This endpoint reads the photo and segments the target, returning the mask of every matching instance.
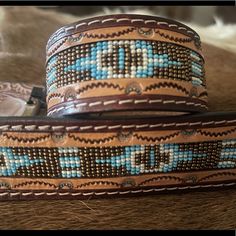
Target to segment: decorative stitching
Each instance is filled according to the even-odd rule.
[[[78,94],[81,94],[85,92],[86,91],[101,87],[102,88],[106,88],[104,87],[111,88],[112,88],[122,91],[126,89],[118,84],[114,84],[106,82],[99,82],[97,83],[92,83],[85,86],[78,90],[77,91]],[[173,88],[179,90],[189,96],[190,94],[190,93],[187,89],[180,85],[170,82],[162,82],[158,83],[152,84],[146,87],[144,91],[150,91],[156,89],[163,88],[161,87],[168,88]],[[47,99],[49,101],[53,98],[59,97],[57,98],[63,98],[63,94],[57,93],[51,93],[53,94],[49,94]],[[200,93],[198,97],[198,98],[201,97],[207,96],[209,94],[205,91],[201,93]],[[105,103],[109,105],[109,101]]]
[[[217,172],[219,173],[212,174],[202,178],[198,180],[198,182],[205,181],[205,180],[209,180],[211,178],[219,176],[227,176],[225,175],[232,176],[236,176],[236,173],[228,172]]]
[[[38,142],[45,141],[50,138],[50,134],[42,136],[43,137],[27,138],[17,137],[12,135],[6,134],[8,133],[3,133],[2,136],[6,137],[6,138],[11,140],[20,142],[20,143],[24,142],[25,143],[29,142],[27,143],[33,143]]]
[[[179,135],[182,132],[178,131],[180,132],[176,132],[172,134],[162,137],[156,137],[156,138],[144,136],[136,134],[133,135],[134,138],[135,136],[138,140],[141,139],[143,141],[154,142],[165,141],[169,139],[173,138]]]
[[[111,185],[121,187],[122,185],[118,183],[110,181],[92,181],[90,182],[89,182],[82,184],[76,186],[76,188],[80,188],[89,186],[94,185]]]
[[[144,184],[148,183],[158,180],[164,180],[162,179],[167,180],[169,179],[169,180],[173,179],[177,181],[178,182],[184,182],[184,179],[179,177],[173,176],[160,176],[158,177],[154,177],[146,180],[142,182],[137,186],[139,186],[146,185]]]
[[[160,103],[164,104],[168,103],[179,104],[185,104],[188,106],[192,106],[206,108],[207,110],[207,106],[203,104],[199,103],[190,102],[184,101],[169,100],[155,99],[142,99],[142,103],[152,104],[155,103]],[[89,103],[85,103],[85,106],[89,107],[92,103],[92,106],[95,106],[100,105],[105,106],[110,105],[106,103],[109,102],[111,102],[120,104],[123,103],[128,103],[135,104],[139,103],[139,100],[135,99],[121,100],[115,100],[115,99],[113,100],[105,101],[98,104],[93,104],[93,102]],[[48,111],[48,115],[50,115],[56,112],[58,112],[58,109],[63,110],[61,109],[65,110],[70,109],[72,105],[66,105],[68,106],[63,106],[59,108],[55,108]],[[76,105],[79,105],[79,103],[75,104],[73,104],[74,108]]]
[[[54,46],[50,51],[47,52],[48,56],[51,56],[55,51],[56,53],[56,50],[62,46],[67,40],[67,38],[64,38],[63,40],[56,45],[55,44],[55,48]]]
[[[112,18],[107,18],[109,19],[101,20],[95,20],[88,22],[82,22],[74,26],[64,27],[55,32],[49,39],[47,44],[47,48],[48,48],[54,43],[53,41],[58,38],[60,34],[67,32],[70,30],[72,30],[80,28],[81,26],[88,25],[95,23],[100,23],[102,24],[109,21],[119,22],[122,21],[128,21],[132,23],[135,21],[144,22],[144,24],[152,23],[156,23],[158,25],[164,24],[165,25],[170,27],[170,28],[174,26],[178,29],[181,30],[186,31],[186,33],[194,34],[193,35],[194,37],[198,39],[200,39],[200,37],[194,32],[182,26],[178,26],[173,24],[169,24],[168,22],[162,22],[154,20],[135,19],[123,18],[118,19]]]
[[[196,131],[196,133],[200,133],[201,135],[213,137],[224,136],[232,133],[236,131],[236,127],[234,128],[233,128],[229,130],[221,132],[216,132],[218,133],[214,132],[211,132],[199,130]]]
[[[155,30],[155,33],[159,34],[160,36],[170,40],[173,41],[181,43],[184,43],[193,41],[193,39],[191,38],[182,38],[171,36],[162,32],[158,31],[160,30]]]
[[[98,88],[99,87],[103,88],[105,87],[109,88],[113,88],[121,91],[125,89],[125,88],[119,85],[120,84],[116,84],[116,85],[111,83],[105,82],[100,82],[96,83],[97,84],[93,83],[89,84],[82,88],[77,91],[78,93],[79,94],[80,94],[90,89]]]
[[[95,140],[97,139],[89,139],[77,137],[74,135],[69,133],[68,136],[68,137],[73,139],[73,140],[88,144],[88,143],[91,144],[99,144],[109,142],[115,139],[116,137],[117,139],[117,135],[115,135],[108,137]]]
[[[48,186],[56,188],[58,187],[54,184],[42,181],[27,181],[14,185],[13,189],[14,188],[16,188],[30,185],[34,185],[38,184],[41,185]]]
[[[159,192],[169,190],[167,191],[176,190],[196,189],[200,188],[219,187],[223,187],[232,186],[236,185],[236,182],[231,182],[229,183],[216,184],[200,185],[187,186],[177,187],[172,187],[156,188],[152,188],[147,190],[143,189],[134,190],[122,191],[111,191],[97,192],[93,191],[89,192],[57,192],[59,191],[53,192],[42,191],[40,192],[27,191],[21,192],[10,192],[9,190],[6,192],[0,192],[0,197],[4,197],[4,196],[8,195],[8,198],[11,198],[15,196],[27,196],[31,195],[36,196],[48,195],[48,196],[52,195],[63,196],[76,196],[83,195],[81,196],[103,195],[130,194],[142,193],[149,192]]]
[[[162,87],[166,88],[166,87],[170,88],[168,87],[174,88],[178,90],[179,90],[187,95],[189,95],[190,94],[188,90],[182,86],[171,82],[159,82],[161,83],[152,84],[146,87],[144,91],[150,91],[158,88],[158,89]]]
[[[63,126],[43,125],[37,125],[39,126],[34,125],[30,128],[25,128],[28,126],[23,126],[22,124],[18,130],[19,131],[38,131],[36,130],[42,131],[46,131],[57,130],[64,131],[64,130],[68,131],[72,131],[78,129],[82,131],[88,129],[98,130],[96,128],[101,126],[92,126],[94,125],[86,126]],[[199,121],[195,122],[174,123],[168,123],[148,124],[144,124],[141,126],[146,126],[147,129],[151,129],[157,127],[169,127],[190,126],[194,126],[199,125],[203,126],[208,125],[215,125],[222,124],[226,123],[227,124],[231,124],[236,123],[236,122],[235,118],[234,120],[230,120],[226,121],[227,120],[219,121],[213,121],[203,122]],[[116,129],[118,128],[123,129],[132,128],[137,129],[142,128],[144,127],[138,127],[141,125],[137,125],[133,124],[128,126],[119,124],[117,125],[105,125],[100,128],[101,129]],[[0,131],[15,131],[14,127],[16,126],[14,125],[3,125],[1,126],[0,127]]]
[[[130,27],[130,28],[115,32],[114,32],[110,34],[111,33],[103,34],[98,34],[86,33],[88,32],[84,33],[81,33],[79,37],[95,38],[109,38],[118,37],[122,35],[128,34],[132,32],[137,28],[134,27]]]

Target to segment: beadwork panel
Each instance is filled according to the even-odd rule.
[[[82,148],[72,147],[47,148],[19,147],[0,147],[0,176],[36,177],[81,178],[116,177],[151,173],[172,172],[215,169],[224,168],[234,168],[236,164],[236,140],[226,140],[210,142],[160,144],[144,145],[100,147],[86,147]]]
[[[138,78],[142,79],[149,78],[157,78],[179,80],[188,81],[197,86],[200,85],[205,86],[204,75],[203,60],[199,54],[189,49],[169,43],[155,41],[137,40],[113,40],[75,46],[62,51],[50,58],[47,65],[47,79],[48,93],[54,92],[58,88],[74,83],[92,80],[99,80],[129,78]]]

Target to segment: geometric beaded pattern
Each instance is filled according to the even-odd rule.
[[[60,147],[51,148],[47,147],[43,148],[29,147],[0,147],[0,176],[35,177],[45,177],[54,178],[58,177],[65,178],[90,178],[113,177],[165,172],[174,172],[228,168],[236,168],[236,139],[232,140],[214,141],[205,142],[160,144],[106,147]]]
[[[113,79],[126,78],[159,78],[168,79],[189,81],[196,85],[200,85],[205,86],[203,60],[201,56],[193,50],[171,43],[158,41],[142,40],[109,40],[98,42],[79,45],[68,48],[51,57],[47,64],[47,86],[48,92],[54,92],[58,88],[71,84],[84,81]]]

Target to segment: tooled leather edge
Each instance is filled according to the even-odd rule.
[[[173,20],[160,17],[144,15],[130,14],[118,14],[114,15],[99,16],[82,20],[65,26],[59,29],[54,33],[50,37],[47,44],[47,50],[50,46],[63,37],[68,36],[72,34],[82,32],[85,30],[89,30],[99,28],[118,26],[123,26],[125,25],[130,26],[147,27],[156,28],[158,23],[158,28],[162,29],[166,29],[178,32],[195,39],[199,41],[200,39],[199,35],[195,31],[189,27],[179,22]]]
[[[236,112],[209,112],[198,114],[185,116],[145,118],[119,119],[91,119],[82,116],[78,119],[65,117],[61,118],[39,117],[0,117],[0,132],[6,131],[13,132],[38,132],[36,133],[44,132],[65,131],[70,132],[92,132],[123,131],[138,130],[142,131],[159,130],[173,130],[180,129],[224,127],[231,126],[236,124]]]
[[[79,45],[88,44],[101,41],[114,40],[114,39],[119,40],[148,40],[164,42],[175,45],[192,50],[199,54],[204,62],[204,57],[202,53],[200,42],[196,42],[196,40],[189,38],[177,38],[180,36],[176,36],[177,32],[161,29],[161,33],[159,29],[149,28],[148,29],[146,25],[145,29],[152,30],[153,34],[150,38],[145,37],[138,32],[145,27],[143,27],[121,26],[125,28],[122,30],[119,28],[122,28],[118,26],[116,27],[110,27],[98,29],[90,30],[82,31],[84,32],[75,33],[72,35],[66,36],[61,39],[59,39],[54,43],[47,50],[46,65],[50,58],[59,53],[71,47],[74,47]],[[128,39],[126,34],[130,34],[130,38],[129,36]],[[109,28],[110,32],[106,32]],[[129,31],[130,27],[132,30]],[[184,35],[183,37],[188,37]],[[119,29],[115,29],[118,27]]]
[[[1,179],[0,200],[8,200],[53,199],[82,199],[103,197],[124,196],[130,196],[134,195],[156,193],[172,191],[192,190],[210,189],[224,187],[231,187],[236,185],[236,168],[232,169],[203,171],[193,171],[178,173],[159,174],[153,175],[150,174],[143,177],[139,175],[137,178],[119,177],[114,179],[120,179],[121,183],[112,188],[106,186],[106,188],[87,188],[82,189],[74,187],[74,184],[68,179],[61,179],[56,182],[61,182],[58,186],[54,184],[47,183],[45,179],[41,182],[46,184],[41,184],[45,186],[49,185],[52,186],[48,189],[41,188],[37,189],[19,189],[15,188],[11,189],[11,186],[5,181],[10,179],[13,180],[13,178],[5,178]],[[31,179],[25,178],[27,183],[32,183],[40,184],[40,181]],[[102,185],[106,183],[107,181],[101,179]],[[139,178],[139,185],[134,181]],[[93,181],[91,178],[89,182]]]
[[[207,111],[207,103],[199,99],[176,96],[164,95],[144,95],[140,96],[136,95],[131,96],[127,95],[117,95],[113,96],[109,96],[88,98],[80,99],[57,104],[53,106],[48,108],[48,116],[56,117],[55,116],[71,115],[79,113],[97,112],[116,111],[123,111],[132,109],[133,110],[146,110],[173,111],[202,112]]]

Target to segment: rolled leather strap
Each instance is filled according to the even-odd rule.
[[[200,38],[192,29],[180,23],[158,17],[134,15],[113,15],[88,19],[63,27],[50,37],[47,47],[47,94],[48,116],[56,117],[28,117],[0,118],[0,200],[31,199],[52,199],[104,197],[123,196],[152,193],[164,191],[223,187],[236,185],[236,113],[208,113],[177,116],[156,116],[201,112],[207,110],[207,94],[204,76],[204,60],[201,53]],[[42,91],[34,90],[31,96],[44,102]],[[141,114],[149,117],[133,117]],[[104,120],[103,114],[111,116]]]
[[[178,22],[157,17],[141,15],[112,15],[110,16],[96,17],[71,24],[60,29],[52,35],[48,42],[47,49],[47,90],[48,116],[57,116],[87,113],[102,113],[130,111],[140,115],[152,111],[154,115],[163,114],[172,115],[195,112],[202,112],[207,110],[207,96],[204,67],[204,61],[201,51],[200,39],[197,33],[188,27]]]
[[[0,172],[0,199],[29,199],[52,198],[78,198],[103,197],[120,195],[124,196],[132,194],[149,193],[172,190],[195,189],[210,187],[232,186],[236,184],[236,113],[219,114],[213,113],[208,113],[204,115],[184,116],[168,118],[139,119],[93,120],[34,118],[16,118],[0,119],[0,158],[1,163]]]

